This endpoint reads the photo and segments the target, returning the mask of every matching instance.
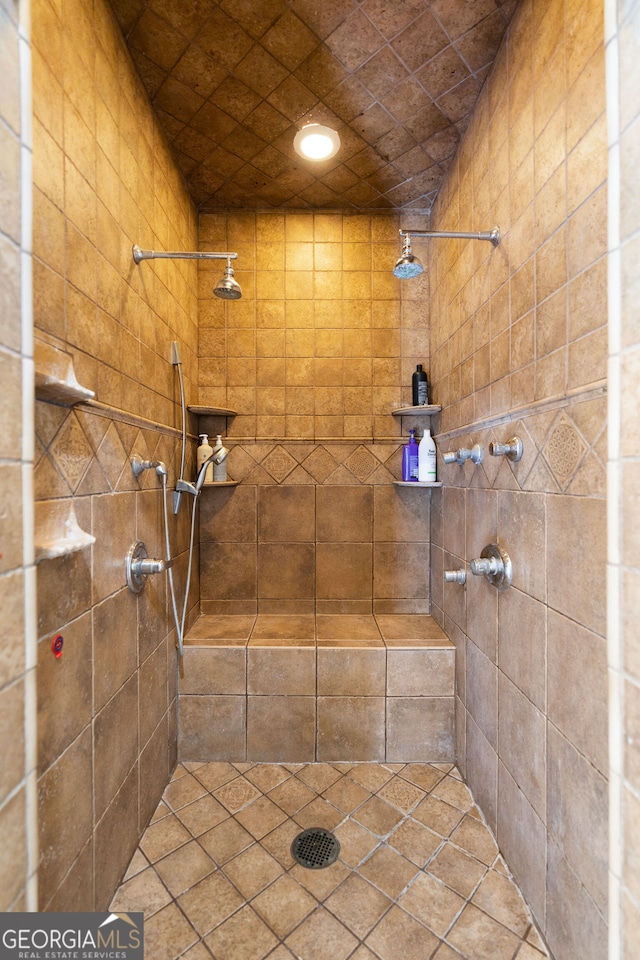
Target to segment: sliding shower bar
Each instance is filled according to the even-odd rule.
[[[137,265],[144,260],[159,259],[181,259],[196,260],[200,259],[207,260],[228,260],[237,259],[238,255],[237,252],[161,252],[141,249],[138,245],[134,245],[132,249],[133,260]]]
[[[460,232],[442,231],[424,232],[411,230],[407,231],[399,230],[400,237],[419,238],[445,238],[468,239],[473,239],[490,241],[495,248],[500,242],[500,228],[496,226],[489,231],[473,233],[474,232]]]

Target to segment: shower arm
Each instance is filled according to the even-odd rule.
[[[499,226],[494,226],[491,231],[474,233],[470,232],[435,231],[431,232],[409,231],[398,230],[401,237],[412,238],[433,238],[437,239],[442,238],[469,239],[485,240],[491,242],[494,247],[498,245],[501,239]]]
[[[237,252],[160,252],[141,249],[137,244],[132,247],[132,254],[134,262],[139,265],[143,260],[160,259],[176,259],[199,260],[233,260],[238,258]]]

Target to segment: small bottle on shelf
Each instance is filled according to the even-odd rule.
[[[408,442],[403,448],[402,473],[402,481],[418,481],[418,445],[415,439],[415,429],[410,429],[410,438]]]
[[[433,483],[436,482],[436,453],[434,440],[431,436],[429,427],[424,432],[423,436],[418,446],[418,478],[419,482]]]
[[[423,369],[422,364],[418,364],[416,370],[412,376],[412,400],[413,406],[425,405],[428,404],[428,380],[426,372]]]

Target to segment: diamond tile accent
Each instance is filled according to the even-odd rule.
[[[71,490],[75,492],[93,457],[93,451],[76,417],[72,414],[66,421],[56,436],[50,448],[50,453],[56,465],[69,484]]]
[[[378,466],[378,462],[364,446],[359,446],[348,458],[345,462],[345,465],[356,478],[363,483]]]
[[[294,470],[297,465],[296,461],[287,451],[283,446],[279,445],[261,462],[263,467],[276,482],[280,483]]]
[[[573,425],[566,417],[562,417],[552,431],[550,436],[543,449],[544,456],[559,483],[563,486],[571,479],[587,449],[584,443]]]

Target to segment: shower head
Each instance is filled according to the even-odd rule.
[[[421,262],[412,252],[410,241],[410,235],[405,235],[403,241],[403,247],[401,257],[397,260],[393,270],[394,275],[401,279],[408,279],[416,277],[423,273],[424,268]]]
[[[409,279],[420,275],[424,271],[424,267],[418,258],[413,255],[411,248],[411,236],[430,239],[441,239],[448,238],[485,240],[490,242],[494,248],[499,245],[501,238],[500,228],[495,226],[489,231],[475,233],[469,232],[437,231],[420,232],[416,231],[411,232],[400,230],[399,234],[403,239],[403,247],[401,257],[397,260],[392,273],[400,279]]]
[[[229,257],[225,270],[224,275],[218,282],[212,291],[215,296],[224,300],[236,300],[242,298],[242,291],[239,283],[235,280],[230,258]]]
[[[240,286],[234,278],[234,273],[230,262],[239,255],[235,252],[160,252],[148,250],[142,250],[136,243],[132,250],[133,259],[136,264],[140,264],[143,260],[160,259],[216,260],[226,259],[227,265],[223,278],[217,283],[213,291],[213,295],[226,300],[236,300],[242,298],[242,291]],[[172,355],[172,363],[179,364],[180,360],[175,358],[175,351]]]

